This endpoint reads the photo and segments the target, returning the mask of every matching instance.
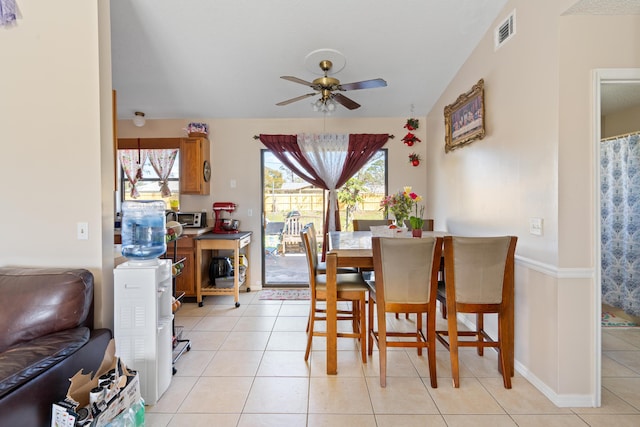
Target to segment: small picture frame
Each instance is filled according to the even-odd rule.
[[[483,139],[485,135],[484,87],[484,82],[481,78],[469,91],[459,96],[453,104],[447,105],[444,109],[445,126],[446,130],[445,135],[445,153],[469,144],[478,139]]]

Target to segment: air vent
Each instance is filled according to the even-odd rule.
[[[515,9],[495,30],[495,35],[494,39],[495,43],[495,49],[499,48],[515,35]]]

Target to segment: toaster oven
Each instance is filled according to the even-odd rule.
[[[206,212],[174,212],[173,214],[176,221],[183,225],[184,227],[195,228],[203,228],[207,226]]]

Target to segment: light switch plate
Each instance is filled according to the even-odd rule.
[[[77,225],[77,239],[80,240],[88,240],[88,223],[84,222],[78,222]]]
[[[541,218],[530,218],[529,223],[530,221],[530,234],[540,236],[543,234],[543,219]]]

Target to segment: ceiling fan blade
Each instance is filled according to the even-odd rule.
[[[380,78],[376,78],[378,79],[374,79],[351,83],[343,84],[339,86],[339,90],[347,91],[350,90],[367,89],[381,87],[386,87],[387,83],[384,79]]]
[[[314,87],[316,86],[312,83],[293,76],[281,76],[281,78],[289,81],[305,85],[310,87]]]
[[[280,102],[275,105],[279,106],[282,106],[287,105],[294,102],[316,95],[316,93],[310,93],[308,94],[302,95],[291,99]]]
[[[349,98],[339,93],[335,93],[332,97],[335,101],[339,103],[345,107],[351,110],[358,109],[361,105]]]

